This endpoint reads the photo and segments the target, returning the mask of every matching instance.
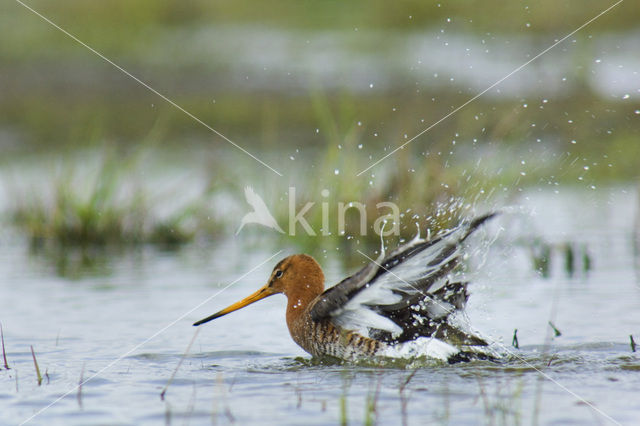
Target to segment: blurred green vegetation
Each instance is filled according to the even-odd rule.
[[[595,56],[608,53],[596,40],[632,40],[640,22],[640,9],[624,2],[558,47],[567,58],[565,82],[549,81],[549,87],[562,87],[556,92],[514,91],[480,97],[359,178],[355,175],[471,98],[478,90],[445,77],[433,82],[418,81],[410,72],[387,76],[392,83],[365,92],[347,84],[325,88],[312,69],[297,70],[304,87],[287,87],[265,71],[263,83],[252,86],[244,73],[261,52],[261,32],[275,31],[285,39],[316,35],[317,68],[324,66],[320,42],[329,34],[366,34],[403,40],[416,35],[459,34],[471,41],[492,41],[497,33],[505,43],[491,46],[496,51],[512,43],[522,47],[515,64],[522,63],[598,14],[609,5],[595,0],[542,0],[537,2],[461,1],[311,1],[271,0],[260,2],[187,0],[86,2],[81,0],[31,1],[29,5],[279,170],[287,171],[288,181],[271,180],[270,173],[212,133],[15,2],[0,6],[3,41],[0,46],[0,166],[12,163],[17,157],[83,150],[97,141],[112,149],[130,152],[136,147],[153,153],[189,151],[196,157],[206,150],[219,159],[208,166],[176,163],[180,167],[208,172],[209,188],[197,203],[177,208],[172,216],[161,219],[155,214],[159,207],[142,188],[122,197],[122,188],[138,174],[136,162],[122,163],[126,155],[98,154],[102,165],[89,191],[80,191],[71,181],[88,179],[85,171],[70,164],[70,171],[36,191],[14,194],[9,210],[12,222],[25,231],[35,247],[52,241],[62,246],[178,245],[195,240],[201,231],[208,235],[232,234],[238,224],[207,219],[212,197],[230,193],[242,204],[242,187],[251,181],[278,188],[269,200],[286,197],[286,183],[298,187],[298,205],[358,201],[366,205],[368,230],[379,216],[375,204],[384,201],[396,202],[402,213],[402,238],[414,236],[416,224],[434,230],[449,227],[471,212],[474,202],[497,192],[510,193],[525,186],[553,186],[564,182],[586,188],[613,181],[631,181],[640,177],[636,159],[640,158],[640,102],[635,92],[627,99],[597,91],[592,66]],[[337,234],[332,223],[332,239],[295,238],[295,243],[312,252],[341,243],[347,253],[357,244],[378,244],[377,235],[356,239],[358,216],[353,210],[347,215],[346,238]],[[231,39],[187,37],[207,28],[237,29],[226,36],[247,35],[255,49],[237,60]],[[364,58],[378,52],[375,44],[340,37],[344,42],[344,55]],[[232,45],[226,57],[198,57],[197,52],[210,52],[184,43]],[[266,202],[282,226],[288,222],[287,202]],[[540,65],[539,80],[520,83],[545,88],[546,67],[561,66],[550,61]],[[319,205],[306,218],[317,233],[323,226]],[[279,64],[295,71],[298,64]],[[320,197],[323,189],[330,189],[329,197]],[[179,54],[193,47],[192,56]],[[446,62],[448,58],[426,58]],[[224,200],[216,207],[225,210]]]
[[[163,58],[162,42],[177,37],[176,43],[195,41],[178,36],[204,28],[236,28],[257,31],[275,29],[291,37],[334,31],[410,36],[431,29],[449,34],[467,34],[470,38],[489,39],[498,34],[519,39],[525,51],[534,53],[588,21],[608,6],[597,0],[578,0],[525,2],[473,1],[337,1],[317,2],[285,0],[254,2],[188,0],[160,2],[145,0],[134,2],[118,0],[105,3],[70,0],[51,2],[36,0],[27,4],[132,72],[226,135],[246,146],[258,146],[268,150],[303,144],[323,147],[329,139],[312,134],[314,129],[323,127],[313,102],[314,92],[321,91],[346,127],[362,121],[362,140],[370,149],[383,149],[401,142],[405,135],[414,135],[478,92],[443,80],[442,85],[416,88],[417,82],[401,75],[391,88],[365,92],[311,86],[302,91],[284,88],[227,86],[225,81],[216,84],[218,71],[231,75],[232,58],[202,57],[200,63],[171,62],[176,46],[167,46]],[[82,135],[99,127],[105,139],[127,145],[146,138],[149,130],[161,119],[165,129],[163,143],[183,146],[186,140],[228,147],[206,129],[94,55],[17,3],[2,5],[3,42],[0,47],[0,128],[8,130],[11,140],[2,143],[4,152],[56,150],[60,146],[84,146]],[[640,9],[622,3],[566,42],[579,41],[583,48],[567,53],[572,62],[569,88],[546,102],[546,95],[483,97],[434,128],[419,141],[422,146],[432,141],[453,140],[500,141],[511,144],[526,144],[539,139],[553,142],[560,152],[571,139],[579,142],[570,152],[599,159],[613,145],[622,162],[602,175],[627,179],[638,175],[628,160],[639,135],[637,97],[624,101],[593,92],[587,65],[598,51],[591,38],[635,31],[640,21]],[[368,54],[359,43],[353,46],[353,55]],[[224,45],[228,40],[210,40],[204,42]]]
[[[126,41],[126,36],[133,36],[160,27],[193,25],[201,23],[214,24],[237,22],[253,25],[264,25],[293,28],[344,28],[399,29],[404,31],[444,23],[448,19],[460,21],[479,32],[508,32],[527,29],[544,33],[574,29],[615,3],[592,0],[540,0],[535,2],[486,0],[480,1],[451,0],[435,1],[405,0],[390,2],[382,0],[328,1],[267,0],[259,2],[224,0],[211,1],[203,0],[172,0],[161,2],[150,0],[141,0],[134,2],[115,0],[108,2],[89,2],[81,0],[62,0],[54,3],[41,0],[35,0],[28,3],[31,7],[51,17],[61,25],[72,23],[90,38],[104,30],[115,40]],[[605,16],[592,25],[598,30],[618,30],[637,27],[640,16],[639,8],[628,7],[624,11]]]
[[[45,184],[35,188],[25,188],[24,184],[11,188],[13,204],[10,208],[11,221],[28,236],[33,250],[72,247],[106,247],[128,245],[153,244],[170,248],[193,241],[197,234],[213,236],[219,231],[206,217],[210,212],[207,205],[207,194],[185,205],[174,206],[171,212],[160,219],[157,211],[160,200],[136,182],[139,168],[137,155],[122,156],[107,148],[97,154],[90,161],[99,160],[98,168],[67,164],[64,171]]]

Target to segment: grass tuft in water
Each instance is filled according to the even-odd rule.
[[[31,346],[31,352],[34,363],[35,371],[36,371],[37,379],[38,386],[41,386],[43,378],[42,377],[34,351],[33,346]]]
[[[510,424],[517,425],[521,424],[521,403],[524,386],[524,382],[521,378],[516,385],[512,386],[510,380],[502,386],[495,387],[495,393],[492,397],[488,395],[482,379],[478,376],[479,395],[483,403],[487,424]],[[503,394],[504,390],[508,394]]]
[[[84,377],[85,363],[83,363],[79,380],[78,384],[78,388],[77,399],[79,407],[82,411],[83,408],[82,395],[82,390],[84,382]]]
[[[550,321],[548,323],[552,329],[555,337],[560,337],[562,334],[558,328]]]
[[[575,258],[574,247],[568,243],[564,245],[565,271],[569,277],[573,277],[575,270],[575,263],[574,256]]]
[[[551,249],[551,245],[541,240],[536,240],[530,245],[531,254],[534,270],[538,271],[543,278],[550,278],[550,267]]]
[[[10,369],[9,365],[8,364],[6,355],[4,338],[2,325],[0,322],[0,336],[2,347],[2,351],[4,364],[4,368],[8,370]]]
[[[408,413],[407,409],[409,400],[409,396],[405,392],[408,385],[415,375],[419,369],[414,369],[400,384],[399,388],[399,392],[401,408],[401,413],[402,425],[404,426],[408,425]]]
[[[519,344],[517,334],[518,329],[514,329],[513,337],[512,342],[512,346],[517,349],[519,349]]]
[[[377,409],[378,401],[380,394],[381,387],[382,381],[382,377],[380,374],[375,382],[375,388],[368,393],[366,397],[365,407],[365,411],[364,424],[370,426],[376,424],[377,417],[378,413]]]
[[[178,371],[185,359],[188,355],[193,344],[194,343],[201,328],[196,328],[195,332],[184,353],[177,364],[175,369],[169,378],[167,383],[160,393],[160,398],[164,402],[166,393],[169,387],[173,381]]]
[[[631,335],[629,336],[630,340],[630,344],[632,352],[636,352],[636,344],[634,340],[633,335]]]
[[[582,257],[583,273],[588,273],[591,269],[592,260],[587,248],[586,243],[582,248]]]
[[[135,175],[139,174],[134,163],[124,165],[122,159],[108,153],[103,155],[102,163],[95,174],[92,170],[82,171],[81,164],[53,180],[46,191],[14,191],[17,202],[10,215],[12,222],[29,236],[32,247],[36,249],[51,245],[58,247],[96,247],[150,244],[172,247],[192,241],[198,228],[194,224],[204,213],[204,206],[199,202],[177,209],[171,216],[161,219],[156,216],[159,201],[154,199],[136,182]]]
[[[348,369],[344,369],[341,371],[342,383],[342,391],[339,402],[340,406],[340,425],[344,426],[348,425],[349,421],[348,416],[348,395],[352,382],[352,377]]]
[[[567,277],[572,278],[579,276],[585,276],[592,270],[592,260],[587,245],[569,241],[553,244],[545,241],[539,237],[530,242],[521,242],[524,246],[529,248],[533,268],[540,273],[541,277],[547,279],[551,278],[551,259],[561,260],[563,269]]]

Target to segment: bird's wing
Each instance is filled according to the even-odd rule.
[[[441,329],[449,314],[464,307],[468,296],[465,282],[451,282],[452,273],[461,260],[463,253],[463,243],[467,237],[494,214],[489,214],[463,224],[443,235],[432,240],[417,239],[391,252],[386,258],[371,262],[361,270],[323,293],[311,308],[311,318],[316,321],[328,319],[343,328],[354,330],[388,341],[407,341],[435,330]]]

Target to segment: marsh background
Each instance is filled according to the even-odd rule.
[[[638,184],[640,155],[640,9],[628,0],[620,4],[366,172],[358,174],[610,6],[597,1],[479,2],[356,1],[350,2],[115,1],[95,2],[62,0],[56,2],[32,1],[27,4],[281,173],[274,173],[16,2],[0,4],[0,220],[0,315],[10,370],[0,370],[0,403],[6,423],[19,423],[71,390],[69,395],[33,419],[34,423],[255,422],[270,418],[275,424],[313,422],[505,423],[610,421],[584,403],[586,399],[623,424],[638,415],[630,394],[640,384],[629,335],[640,336],[638,277]],[[375,255],[381,242],[373,233],[361,237],[357,215],[349,214],[345,236],[337,233],[336,204],[350,201],[366,203],[370,230],[380,201],[391,201],[402,207],[401,237],[386,239],[390,248],[415,234],[416,224],[436,232],[470,215],[501,208],[506,212],[482,237],[494,243],[483,249],[468,311],[475,328],[508,346],[517,327],[521,348],[505,367],[479,363],[465,366],[415,365],[386,368],[310,364],[286,334],[282,301],[274,298],[203,330],[164,402],[157,397],[192,336],[191,322],[254,290],[281,256],[302,250],[314,254],[326,268],[330,284],[364,263],[358,249]],[[329,236],[283,235],[253,224],[234,234],[248,208],[242,189],[249,184],[261,195],[282,227],[288,228],[288,188],[295,186],[298,205],[317,203],[306,217],[318,235],[323,227],[320,203],[330,204]],[[176,323],[176,319],[281,250],[272,260]],[[583,396],[582,400],[541,377],[532,365]],[[30,347],[34,347],[45,381],[38,387]],[[99,372],[77,395],[77,381]],[[547,321],[552,321],[563,333],[554,338]],[[104,372],[100,370],[125,353],[126,357]]]

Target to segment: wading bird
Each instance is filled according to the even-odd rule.
[[[266,285],[244,299],[194,324],[198,326],[274,294],[283,293],[287,298],[286,321],[292,338],[303,349],[314,356],[328,356],[350,360],[366,358],[428,356],[453,362],[478,358],[491,358],[492,354],[485,340],[471,332],[458,315],[464,308],[468,298],[467,283],[456,278],[464,252],[466,238],[495,214],[489,214],[466,223],[432,240],[418,238],[396,249],[384,258],[384,253],[353,275],[328,289],[324,289],[324,274],[319,264],[310,255],[298,254],[287,257],[275,266]]]

